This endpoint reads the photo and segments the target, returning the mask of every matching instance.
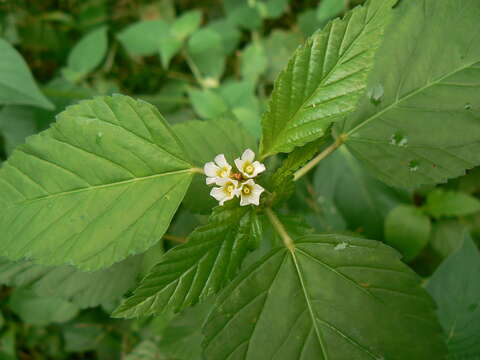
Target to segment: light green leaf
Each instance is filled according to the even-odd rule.
[[[480,200],[470,195],[460,192],[445,190],[439,188],[430,192],[427,196],[426,203],[423,208],[428,214],[436,218],[446,217],[461,216],[469,215],[480,211]]]
[[[175,312],[203,300],[216,293],[234,277],[248,252],[253,233],[252,221],[256,215],[255,210],[251,207],[240,207],[237,201],[231,201],[223,206],[215,208],[207,225],[197,228],[188,238],[186,243],[176,247],[166,253],[129,298],[114,312],[114,316],[128,318],[162,313]]]
[[[382,183],[369,175],[358,161],[344,148],[340,149],[322,161],[314,176],[314,187],[318,202],[321,206],[325,200],[329,200],[336,206],[347,222],[350,228],[370,238],[381,240],[383,236],[383,229],[384,219],[390,210],[399,204],[402,199],[407,197]]]
[[[438,316],[447,338],[447,343],[450,353],[448,359],[454,360],[467,359],[474,359],[480,357],[480,284],[478,280],[480,276],[480,254],[477,247],[469,235],[465,234],[463,246],[444,261],[433,275],[427,285],[427,289],[436,301],[438,306]]]
[[[227,14],[227,20],[242,28],[249,30],[254,30],[259,28],[262,24],[262,19],[257,7],[251,6],[251,1],[245,0],[224,0],[223,3],[225,10]]]
[[[307,37],[312,35],[315,31],[322,27],[320,25],[317,18],[317,11],[314,9],[307,9],[298,15],[297,22],[298,20],[298,25],[303,34]]]
[[[137,56],[153,55],[158,52],[160,39],[164,34],[168,34],[170,29],[169,24],[162,20],[153,20],[151,21],[140,21],[129,26],[116,35],[118,39],[130,54]]]
[[[0,104],[7,105],[29,105],[49,109],[54,109],[53,105],[41,92],[36,84],[34,79],[26,63],[20,54],[8,43],[4,40],[0,38],[0,54],[2,54],[0,60]]]
[[[19,287],[28,287],[41,297],[57,297],[71,302],[82,308],[93,307],[117,300],[134,286],[139,270],[142,257],[132,257],[114,265],[110,268],[93,272],[82,272],[70,266],[49,267],[41,265],[37,265],[30,261],[13,262],[0,258],[0,283],[10,286]]]
[[[366,5],[352,10],[342,19],[338,19],[327,25],[325,29],[316,33],[302,46],[297,49],[286,68],[277,78],[268,109],[263,118],[263,136],[261,144],[261,155],[265,157],[281,152],[291,152],[295,146],[299,146],[323,136],[330,124],[341,119],[347,114],[353,111],[366,86],[367,76],[373,64],[373,57],[382,39],[383,30],[390,16],[392,6],[395,0],[372,0]]]
[[[201,23],[202,19],[202,13],[197,10],[192,10],[194,11],[189,11],[183,14],[172,24],[171,31],[174,36],[180,40],[184,40],[193,33],[197,30]]]
[[[443,257],[446,257],[461,247],[463,243],[464,235],[467,230],[465,225],[456,220],[446,220],[440,221],[434,224],[432,229],[431,246],[437,253]]]
[[[430,236],[431,226],[430,219],[419,209],[409,205],[400,205],[391,211],[386,218],[385,223],[385,242],[398,250],[404,255],[404,260],[408,262],[412,260],[419,255],[428,242]]]
[[[322,0],[319,5],[317,9],[317,20],[322,24],[335,17],[339,16],[345,9],[345,1],[339,0]]]
[[[225,52],[223,46],[223,41],[221,36],[217,32],[210,29],[202,29],[197,31],[189,38],[187,46],[187,51],[193,62],[204,78],[208,78],[218,80],[224,72],[225,66]]]
[[[169,33],[167,36],[163,36],[159,38],[159,49],[160,57],[163,67],[167,69],[171,60],[181,49],[183,44],[182,40],[176,38]]]
[[[41,297],[37,295],[32,291],[27,289],[16,289],[11,296],[9,300],[9,305],[13,312],[17,314],[25,323],[35,325],[44,326],[53,323],[62,323],[70,320],[78,314],[79,308],[71,303],[57,297]]]
[[[233,165],[233,160],[241,156],[245,149],[249,148],[256,152],[256,143],[254,138],[238,122],[227,117],[214,120],[202,121],[190,121],[178,124],[173,127],[174,131],[179,137],[191,159],[194,159],[194,164],[202,169],[205,163],[212,161],[219,154],[224,154],[228,162]],[[212,208],[219,204],[210,194],[211,187],[206,186],[205,177],[201,176],[196,176],[193,180],[190,188],[185,198],[184,204],[193,212],[205,214],[209,214]]]
[[[45,265],[73,264],[83,269],[94,270],[111,265],[133,254],[142,252],[154,245],[165,232],[189,185],[193,175],[192,168],[182,146],[161,115],[152,105],[123,96],[117,95],[112,97],[100,97],[71,106],[57,116],[57,122],[49,129],[28,139],[26,144],[18,148],[0,170],[0,203],[3,209],[0,221],[0,233],[4,234],[0,246],[0,255],[13,260],[27,257]]]
[[[68,55],[67,64],[67,68],[66,70],[69,76],[68,79],[75,82],[87,75],[99,65],[104,58],[108,49],[107,26],[103,26],[86,34],[75,46]]]
[[[395,11],[395,16],[391,26],[385,35],[384,46],[378,51],[378,60],[369,83],[370,90],[377,86],[383,86],[383,97],[374,102],[365,97],[358,109],[345,123],[342,131],[339,126],[338,131],[348,134],[347,145],[353,154],[364,162],[377,177],[391,185],[412,188],[422,184],[434,184],[464,174],[465,170],[480,164],[480,130],[478,94],[480,87],[480,46],[471,46],[480,40],[480,8],[477,0],[465,0],[459,8],[456,0],[421,0],[417,1],[401,1]]]
[[[445,354],[445,347],[434,312],[434,303],[420,284],[418,276],[399,260],[397,253],[390,248],[378,242],[336,235],[311,235],[298,239],[292,251],[282,248],[277,248],[243,272],[225,289],[217,300],[215,308],[206,323],[204,349],[205,357],[211,360],[249,359],[319,359],[326,360],[367,359],[412,360],[441,359]]]
[[[268,19],[274,19],[279,17],[287,10],[288,6],[289,0],[260,0],[256,2],[256,7],[261,16]]]
[[[207,119],[214,119],[219,117],[223,114],[228,110],[228,105],[224,99],[216,92],[210,89],[201,90],[193,88],[188,90],[188,94],[193,107],[196,113],[201,117]]]
[[[225,19],[220,19],[212,21],[208,24],[207,29],[211,29],[221,36],[225,55],[229,55],[236,50],[241,37],[241,33],[235,26],[232,22]]]
[[[263,45],[259,41],[250,43],[243,51],[241,58],[241,67],[240,71],[243,78],[251,81],[256,82],[260,76],[264,73],[268,65],[267,61],[268,61]]]

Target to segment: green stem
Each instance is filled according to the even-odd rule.
[[[281,222],[271,208],[267,208],[266,207],[265,212],[271,223],[274,228],[281,238],[285,245],[289,250],[293,252],[295,248],[294,243],[292,239]]]
[[[195,167],[193,167],[189,170],[193,173],[196,173],[204,175],[205,174],[203,169]]]
[[[304,166],[294,173],[294,181],[296,181],[302,177],[315,167],[320,161],[324,159],[332,153],[338,148],[345,142],[347,138],[345,134],[341,134],[335,141],[335,142],[325,149],[315,157],[311,160]]]
[[[191,58],[186,51],[183,51],[183,55],[193,75],[197,82],[202,88],[202,89],[206,89],[205,83],[200,71],[194,62]]]

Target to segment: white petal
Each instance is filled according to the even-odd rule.
[[[250,204],[249,197],[244,197],[246,196],[241,195],[240,204],[240,206],[246,206]]]
[[[218,165],[217,167],[213,162],[209,162],[204,165],[204,171],[207,177],[216,177],[219,169]]]
[[[241,173],[245,175],[243,172],[243,169],[245,162],[246,161],[239,158],[238,158],[234,160],[234,162],[237,168]]]
[[[226,199],[227,198],[227,194],[224,192],[222,187],[216,187],[211,189],[210,195],[213,197],[223,205],[223,203]]]
[[[265,171],[266,169],[265,165],[257,161],[256,161],[252,164],[254,168],[254,171],[252,175],[252,177],[254,177],[261,173]]]
[[[226,159],[224,154],[220,154],[216,156],[214,160],[216,164],[220,167],[229,167],[231,168]]]
[[[254,188],[255,188],[255,184],[256,185],[253,179],[250,179],[246,181],[242,184],[242,188],[245,185],[249,185],[253,187]]]
[[[243,154],[242,153],[241,159],[245,161],[246,160],[250,162],[253,162],[255,157],[255,153],[250,149],[246,149]]]
[[[206,184],[209,185],[216,183],[217,183],[217,180],[218,182],[220,178],[216,177],[207,177],[206,180]]]

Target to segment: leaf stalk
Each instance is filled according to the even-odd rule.
[[[271,208],[267,208],[266,207],[265,212],[271,223],[274,228],[281,238],[285,245],[289,250],[293,252],[295,249],[294,243],[292,239],[281,222]]]

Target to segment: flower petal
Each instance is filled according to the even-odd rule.
[[[204,171],[207,177],[216,177],[217,175],[217,173],[220,168],[212,162],[209,162],[204,165]]]
[[[218,154],[214,159],[215,163],[220,167],[227,167],[225,168],[231,167],[228,163],[226,159],[224,154]]]
[[[246,161],[239,158],[238,158],[234,160],[234,162],[238,170],[239,171],[243,174],[245,175],[243,171],[243,168]]]
[[[255,157],[255,153],[250,149],[246,149],[243,154],[242,153],[241,159],[245,161],[253,162]]]
[[[225,201],[226,197],[227,199],[227,194],[224,192],[222,187],[215,187],[211,189],[210,195],[220,202]]]
[[[254,168],[254,173],[253,171],[252,177],[254,177],[263,172],[267,169],[266,168],[264,164],[259,162],[260,161],[256,161],[252,164]]]

